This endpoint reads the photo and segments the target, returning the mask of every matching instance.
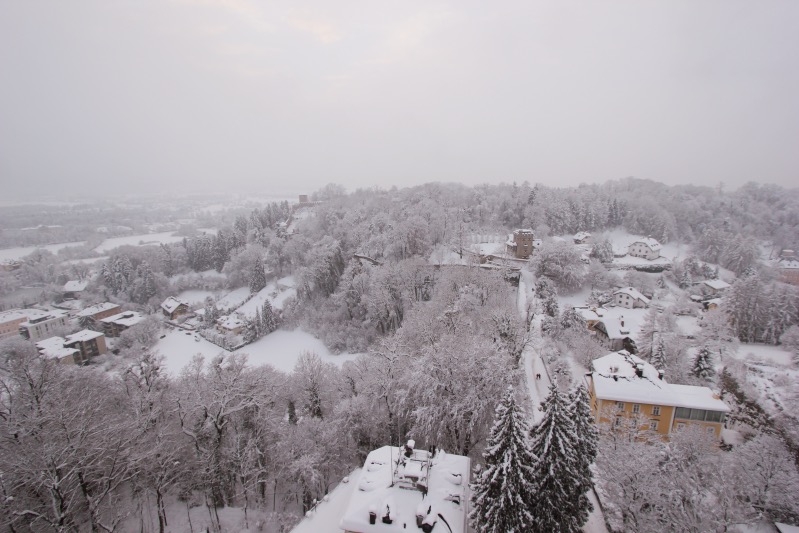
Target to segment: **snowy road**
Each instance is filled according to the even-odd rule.
[[[532,336],[531,342],[523,352],[522,357],[526,383],[531,403],[531,414],[532,422],[536,425],[544,415],[540,410],[540,403],[546,398],[550,384],[550,378],[540,353],[542,339],[540,327],[542,316],[535,316],[530,325]],[[533,295],[531,288],[533,284],[532,274],[528,271],[522,269],[520,279],[517,300],[517,306],[521,316],[525,320],[528,301],[532,303]],[[608,533],[603,513],[600,507],[593,489],[589,494],[589,498],[595,510],[590,514],[587,522],[583,528],[584,533]],[[540,379],[535,378],[540,375]]]

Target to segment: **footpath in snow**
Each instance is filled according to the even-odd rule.
[[[522,363],[524,367],[525,379],[531,403],[531,417],[534,424],[539,423],[543,417],[540,407],[542,401],[546,398],[551,381],[545,363],[540,355],[542,339],[541,330],[541,316],[535,316],[530,325],[530,330],[532,338],[522,355]],[[522,318],[526,321],[528,305],[534,303],[531,289],[533,285],[533,277],[529,271],[522,270],[520,278],[517,305],[518,310]],[[593,490],[589,492],[589,498],[594,508],[583,528],[583,533],[608,533],[603,513]],[[535,378],[540,375],[540,379]]]

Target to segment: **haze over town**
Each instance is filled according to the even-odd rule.
[[[799,3],[786,1],[511,2],[296,3],[244,0],[0,1],[0,532],[277,533],[526,533],[799,532],[799,27]]]

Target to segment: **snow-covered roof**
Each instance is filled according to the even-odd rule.
[[[605,317],[598,321],[598,323],[603,325],[609,339],[623,339],[630,336],[631,329],[628,323],[622,319],[613,317]],[[625,325],[621,325],[623,321]]]
[[[240,319],[234,316],[225,315],[217,318],[217,324],[224,329],[233,330],[244,326],[244,322]]]
[[[675,402],[671,405],[690,408],[726,412],[732,411],[709,387],[674,384],[668,384],[675,396]]]
[[[66,344],[70,344],[76,342],[83,342],[105,336],[103,333],[91,330],[85,329],[71,335],[66,336]]]
[[[718,279],[714,279],[710,280],[705,280],[703,283],[709,287],[716,290],[721,290],[729,288],[730,284],[722,280]]]
[[[144,320],[144,316],[137,312],[133,311],[127,311],[102,319],[101,322],[106,323],[116,323],[116,324],[128,327],[135,325]]]
[[[46,358],[59,359],[79,353],[79,350],[72,348],[64,348],[65,339],[61,337],[51,337],[38,342],[35,344],[40,354]]]
[[[586,321],[591,320],[600,320],[604,315],[606,310],[602,307],[574,307],[575,311]]]
[[[21,326],[26,326],[26,327],[47,321],[62,318],[68,315],[67,311],[57,310],[44,311],[35,309],[25,310],[28,318],[28,321],[22,323]]]
[[[513,232],[514,235],[519,234],[526,234],[533,235],[533,230],[531,229],[515,229]]]
[[[729,412],[730,408],[721,400],[715,396],[712,390],[706,387],[670,384],[664,379],[660,379],[658,370],[653,365],[626,351],[617,351],[592,361],[592,378],[597,398],[604,400],[693,408],[724,412]]]
[[[627,295],[634,299],[641,300],[647,304],[651,301],[636,289],[632,287],[625,287],[615,291],[612,295],[620,294]]]
[[[631,246],[638,243],[641,243],[649,247],[652,251],[656,251],[661,249],[661,244],[657,240],[650,237],[644,238],[638,238],[629,245]]]
[[[85,317],[90,316],[119,307],[120,305],[108,302],[103,302],[105,303],[96,304],[85,308],[76,314],[79,317]]]
[[[68,292],[79,292],[84,291],[88,284],[88,281],[71,280],[67,281],[63,288],[63,291]]]
[[[22,319],[27,319],[29,310],[21,309],[13,309],[9,310],[0,312],[0,323],[9,322]]]
[[[583,231],[576,233],[573,237],[574,241],[579,241],[584,240],[591,237],[591,233]]]
[[[348,531],[360,531],[372,533],[394,533],[407,530],[417,531],[416,524],[417,513],[424,515],[426,521],[439,520],[438,515],[443,516],[450,529],[441,524],[435,530],[451,531],[455,533],[466,533],[466,514],[469,495],[468,485],[471,466],[469,458],[446,453],[440,450],[433,456],[423,450],[414,450],[410,458],[406,458],[399,447],[385,446],[369,453],[350,500],[339,527]],[[382,519],[389,509],[392,524],[383,523]],[[375,524],[370,524],[369,517],[370,512],[377,514]],[[427,496],[420,490],[421,486],[427,486]]]
[[[799,526],[794,526],[782,523],[775,522],[774,525],[779,532],[780,533],[799,533]]]
[[[781,258],[777,263],[778,267],[782,269],[799,269],[799,260],[792,258]]]
[[[161,308],[170,314],[177,310],[181,305],[187,306],[189,305],[183,302],[172,296],[170,296],[161,304]]]

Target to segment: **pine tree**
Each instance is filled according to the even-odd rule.
[[[579,513],[578,521],[584,524],[587,520],[589,513],[593,510],[593,506],[588,498],[588,492],[592,486],[592,479],[591,464],[595,461],[598,450],[598,432],[594,417],[591,411],[589,394],[585,386],[581,384],[570,393],[568,407],[570,415],[575,427],[577,450],[577,456],[579,460],[579,470],[582,481],[577,492],[573,496],[573,501]]]
[[[534,519],[527,504],[533,496],[534,488],[531,482],[532,466],[535,462],[535,457],[531,452],[528,437],[528,427],[523,414],[516,405],[513,388],[509,387],[496,408],[494,422],[483,457],[485,461],[485,469],[472,486],[472,508],[470,519],[474,528],[484,533],[523,533],[531,530]]]
[[[249,285],[250,291],[252,293],[257,293],[265,287],[267,283],[263,261],[262,261],[261,257],[257,257],[252,269]]]
[[[576,496],[582,493],[586,483],[581,467],[583,463],[578,455],[576,425],[572,418],[565,398],[555,383],[551,383],[548,398],[542,404],[544,418],[532,430],[532,452],[538,458],[533,468],[533,485],[537,488],[529,501],[534,517],[534,523],[530,531],[545,533],[556,531],[570,533],[579,531],[587,518],[588,509],[579,506],[588,502]]]
[[[715,371],[712,364],[712,355],[708,347],[702,346],[699,350],[693,364],[692,371],[693,375],[704,380],[710,381],[715,374]]]
[[[651,364],[660,370],[665,370],[667,367],[667,357],[665,340],[663,334],[659,333],[655,335],[655,340],[649,360]]]
[[[255,329],[255,334],[256,338],[262,338],[266,333],[262,316],[259,309],[256,307],[256,314],[253,320],[253,324]]]
[[[264,304],[263,304],[262,321],[263,334],[265,335],[270,333],[276,330],[278,326],[277,316],[276,315],[269,300],[265,300]]]
[[[245,343],[251,343],[255,341],[258,337],[257,326],[255,321],[247,318],[244,328],[243,335],[243,339]]]

